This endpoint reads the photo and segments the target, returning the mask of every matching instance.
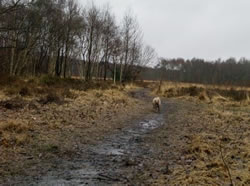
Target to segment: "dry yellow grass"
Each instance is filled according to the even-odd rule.
[[[154,94],[158,94],[158,95],[166,97],[170,97],[187,98],[187,99],[194,98],[198,98],[198,99],[206,102],[215,103],[223,103],[227,104],[232,103],[236,104],[238,103],[243,104],[247,104],[247,106],[250,102],[249,96],[250,92],[250,88],[246,87],[227,86],[207,85],[197,84],[187,83],[165,82],[163,82],[161,86],[162,87],[159,87],[159,83],[152,83],[150,84],[150,88],[152,89]]]
[[[249,116],[250,106],[244,106],[232,107],[228,105],[224,107],[212,104],[204,104],[204,102],[197,102],[197,100],[188,101],[186,99],[182,102],[185,103],[179,107],[179,117],[176,118],[169,114],[170,122],[173,118],[174,120],[169,126],[165,126],[165,130],[161,130],[160,136],[155,136],[156,140],[159,138],[158,143],[164,146],[165,142],[169,145],[165,148],[166,154],[170,155],[170,158],[166,157],[166,162],[162,164],[163,166],[170,162],[170,173],[157,176],[156,180],[152,180],[153,184],[150,185],[230,185],[232,179],[233,185],[250,185],[250,179],[249,175],[250,167],[250,114]],[[165,136],[170,139],[164,141],[161,135]],[[171,162],[171,157],[176,161]],[[177,156],[172,157],[171,154],[175,154]]]
[[[22,133],[22,132],[27,130],[29,128],[27,123],[22,122],[24,121],[12,120],[6,120],[8,121],[0,122],[0,131],[3,131],[1,132],[5,131],[18,133]]]
[[[230,183],[230,178],[235,185],[249,185],[250,183],[249,175],[250,165],[250,128],[249,124],[250,118],[249,114],[250,106],[248,105],[242,106],[241,104],[230,106],[233,101],[230,101],[223,104],[225,105],[221,107],[221,103],[215,102],[214,105],[210,105],[207,110],[202,111],[204,121],[210,121],[200,133],[192,135],[191,142],[188,148],[189,155],[188,155],[187,159],[195,159],[195,167],[188,175],[184,174],[177,179],[180,180],[172,183],[185,184],[200,184],[223,185],[225,182]],[[179,174],[184,169],[176,169],[176,174]]]
[[[230,185],[232,179],[233,185],[250,185],[250,179],[249,175],[250,169],[250,110],[249,93],[250,89],[246,87],[220,86],[204,85],[183,83],[163,82],[160,92],[158,90],[159,83],[150,83],[150,87],[153,91],[153,94],[157,94],[163,97],[174,98],[173,102],[179,103],[183,103],[178,109],[177,119],[176,114],[167,116],[170,120],[169,125],[165,126],[165,130],[161,131],[158,143],[163,145],[168,144],[166,148],[166,154],[168,154],[176,161],[172,162],[166,156],[166,161],[162,165],[164,166],[170,162],[169,168],[171,172],[167,174],[156,174],[157,178],[151,180],[149,185]],[[161,135],[165,135],[168,140],[164,140]],[[175,158],[170,155],[177,153]],[[157,135],[153,138],[157,141]]]
[[[184,87],[186,88],[194,86],[201,88],[207,88],[216,89],[229,90],[233,88],[233,89],[237,90],[241,90],[250,91],[250,87],[235,86],[231,85],[208,85],[196,83],[185,83],[179,82],[163,81],[162,84],[162,90],[165,90],[171,88],[175,88]],[[156,81],[149,81],[151,87],[156,88],[156,85],[158,88],[160,83]]]
[[[1,89],[0,92],[0,100],[6,100],[8,97]]]
[[[27,131],[31,129],[31,126],[25,121],[9,119],[5,121],[0,121],[0,127],[1,145],[5,146],[6,147],[11,147],[17,145],[21,145],[25,144],[29,140]]]
[[[99,140],[113,130],[120,127],[126,123],[123,121],[136,116],[143,112],[147,112],[147,107],[144,102],[132,97],[129,92],[138,87],[132,84],[126,86],[122,85],[112,85],[112,82],[99,82],[87,83],[77,79],[66,79],[64,80],[45,77],[43,80],[37,78],[24,80],[22,79],[12,80],[12,84],[0,84],[0,144],[1,148],[0,155],[0,163],[5,163],[4,168],[0,169],[0,176],[10,174],[21,173],[25,168],[20,164],[24,164],[27,168],[30,161],[37,163],[44,160],[49,161],[58,156],[72,156],[73,152],[78,151],[78,144],[93,143],[97,140]],[[10,96],[9,92],[14,92]]]

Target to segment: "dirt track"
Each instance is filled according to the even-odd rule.
[[[124,185],[132,185],[134,182],[134,175],[144,169],[146,162],[154,157],[156,153],[160,153],[154,147],[147,144],[144,139],[147,136],[152,134],[152,132],[163,125],[166,125],[165,118],[168,112],[174,112],[174,106],[170,103],[164,102],[162,106],[162,111],[160,114],[151,112],[138,119],[134,120],[128,121],[127,127],[118,129],[109,136],[105,137],[104,140],[99,141],[93,145],[82,145],[80,149],[78,158],[65,160],[63,158],[54,163],[57,164],[57,169],[52,170],[42,177],[38,176],[37,178],[31,177],[20,177],[10,182],[9,184],[20,185],[79,185],[83,184],[94,185],[107,185],[111,184]],[[142,99],[149,104],[151,104],[151,98],[146,90],[141,90],[133,93],[133,98]],[[166,107],[168,108],[166,113]]]
[[[140,121],[133,121],[133,125],[122,129],[107,137],[96,145],[83,147],[82,152],[83,156],[79,159],[72,162],[62,162],[66,167],[67,171],[53,171],[34,184],[37,185],[79,185],[83,184],[94,185],[104,185],[115,184],[119,185],[128,184],[133,184],[133,176],[139,171],[144,169],[144,161],[153,157],[155,152],[154,147],[148,145],[144,141],[144,136],[150,135],[151,131],[163,125],[163,114],[149,114],[148,116]]]
[[[230,184],[229,177],[222,160],[219,155],[218,144],[219,137],[216,137],[221,126],[214,125],[210,122],[218,118],[216,114],[208,112],[207,106],[198,103],[173,99],[164,99],[161,113],[150,113],[142,115],[137,119],[125,121],[128,125],[122,128],[118,128],[109,135],[93,144],[82,144],[76,157],[66,159],[60,158],[54,163],[55,167],[41,177],[40,175],[29,177],[18,177],[9,181],[7,185],[13,184],[14,185],[181,185],[185,184],[202,185],[220,185]],[[133,97],[143,100],[151,105],[151,98],[145,90],[141,90],[133,93]],[[249,179],[233,174],[233,182],[239,184],[249,184]],[[245,167],[241,168],[242,173],[247,172],[249,164],[247,157],[241,159],[237,159],[237,163],[245,163]],[[230,141],[223,141],[225,146],[229,145]],[[224,158],[228,161],[229,156]],[[204,136],[205,141],[201,141]],[[225,153],[229,149],[224,149]],[[250,128],[245,128],[246,131]]]

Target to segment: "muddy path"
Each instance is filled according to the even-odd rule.
[[[41,181],[34,183],[34,185],[108,185],[112,184],[123,185],[132,184],[132,178],[136,171],[143,169],[143,162],[154,155],[154,148],[146,145],[143,138],[147,135],[150,135],[151,131],[163,125],[163,115],[151,114],[141,121],[137,121],[132,127],[122,129],[115,134],[106,138],[105,140],[94,146],[88,146],[82,151],[83,157],[73,163],[68,162],[66,164],[70,165],[70,169],[62,172],[58,176],[58,173],[52,172],[47,176],[43,177]]]
[[[160,150],[153,145],[148,143],[144,139],[152,135],[163,126],[168,124],[165,119],[167,114],[175,112],[175,102],[164,100],[162,106],[161,114],[152,112],[134,121],[129,121],[128,126],[124,128],[120,128],[114,131],[112,135],[108,136],[103,140],[91,145],[86,144],[81,146],[78,154],[78,158],[65,160],[59,159],[55,164],[56,169],[50,171],[44,176],[18,178],[5,185],[135,185],[137,181],[136,175],[140,172],[147,166],[161,153]],[[151,105],[151,99],[147,90],[142,90],[131,93],[133,97],[149,102]],[[166,171],[164,166],[161,171]]]

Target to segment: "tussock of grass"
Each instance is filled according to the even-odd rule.
[[[63,97],[62,97],[57,94],[53,92],[49,92],[46,96],[42,97],[39,101],[39,103],[44,104],[54,103],[58,104],[62,104],[63,102]]]
[[[125,89],[131,90],[129,89],[134,89],[138,86],[134,85],[136,84],[130,83],[125,85]]]
[[[1,107],[12,110],[18,110],[24,108],[28,103],[28,102],[20,97],[16,96],[18,97],[9,98],[11,99],[6,99],[2,101],[0,101],[0,107]]]
[[[23,96],[30,96],[30,94],[31,96],[30,91],[28,87],[22,87],[19,92],[20,95]]]
[[[27,123],[23,121],[13,120],[6,120],[8,121],[0,122],[0,133],[1,145],[5,146],[6,147],[12,147],[16,145],[21,145],[25,144],[29,140],[27,132],[30,128],[30,127]]]
[[[27,124],[21,123],[18,122],[14,120],[12,120],[5,122],[1,122],[0,125],[0,131],[4,131],[13,132],[20,133],[27,130],[28,128]]]
[[[154,93],[163,96],[171,98],[172,97],[190,97],[197,98],[200,100],[208,102],[224,102],[233,101],[237,102],[246,103],[248,104],[250,99],[249,100],[250,89],[241,87],[233,87],[227,86],[229,87],[221,86],[213,86],[196,84],[186,83],[182,83],[164,82],[160,88],[159,90],[159,85],[156,83],[151,85],[151,89],[152,88]]]

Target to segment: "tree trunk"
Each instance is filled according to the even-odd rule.
[[[59,48],[57,53],[57,57],[55,66],[55,70],[56,76],[60,76],[61,74],[61,70],[60,65],[61,67],[60,62],[61,62],[60,58],[61,52],[61,48]]]
[[[92,25],[90,33],[90,42],[88,52],[88,59],[87,70],[85,78],[86,81],[90,81],[91,77],[91,57],[92,51],[93,37],[93,25]]]
[[[123,73],[122,62],[120,65],[120,83],[122,83]]]
[[[13,70],[14,66],[14,60],[15,52],[15,48],[14,45],[11,49],[10,63],[10,70],[9,74],[12,75],[14,75],[14,71],[13,73],[14,69]]]
[[[68,46],[66,46],[65,56],[64,63],[64,78],[66,78],[67,69],[68,65]]]
[[[116,62],[114,65],[114,84],[116,84]]]
[[[109,38],[107,38],[106,43],[105,59],[104,66],[104,81],[106,81],[107,74],[107,70],[108,56],[108,50]]]

